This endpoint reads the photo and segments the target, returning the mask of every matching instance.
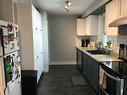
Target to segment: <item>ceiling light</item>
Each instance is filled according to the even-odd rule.
[[[70,7],[71,6],[71,2],[69,0],[68,6]]]
[[[70,0],[66,0],[65,3],[65,9],[68,13],[69,12],[69,8],[72,4]]]
[[[67,5],[65,5],[66,10],[68,8],[70,7]]]

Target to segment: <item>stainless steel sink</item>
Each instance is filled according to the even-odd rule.
[[[91,54],[105,54],[107,53],[103,50],[87,50],[87,52],[89,52]]]

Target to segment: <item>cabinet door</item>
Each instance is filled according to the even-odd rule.
[[[86,74],[87,66],[87,56],[84,52],[83,54],[83,74],[86,75],[87,73]]]
[[[79,70],[82,71],[82,51],[78,49],[77,50],[77,65]]]
[[[85,36],[86,35],[85,28],[85,24],[84,19],[77,19],[77,36]]]
[[[118,13],[119,13],[118,9],[119,11],[118,6],[118,0],[114,0],[112,1],[107,5],[106,6],[105,19],[105,34],[107,35],[114,36],[118,35],[118,28],[116,27],[109,27],[109,24],[118,18]]]
[[[32,22],[33,30],[34,32],[37,28],[37,24],[38,26],[37,21],[37,11],[32,5]]]
[[[120,17],[124,17],[127,16],[127,10],[126,12],[127,8],[127,0],[120,0]]]
[[[96,15],[91,15],[86,18],[87,20],[86,25],[86,29],[87,35],[95,35],[95,37],[98,33],[98,16]]]
[[[83,73],[89,81],[93,88],[98,92],[99,82],[99,63],[91,58],[91,57],[84,53],[83,54]]]
[[[42,32],[43,31],[39,30],[38,37],[38,45],[39,43],[38,47],[39,45],[38,51],[39,57],[38,70],[39,70],[38,73],[38,81],[43,71],[43,50],[42,39],[43,41],[42,36]]]
[[[99,63],[94,60],[93,59],[92,70],[92,75],[91,73],[92,77],[92,85],[94,89],[98,92],[99,82]]]
[[[91,63],[90,65],[91,61],[88,55],[84,53],[83,54],[83,73],[90,82],[91,77],[90,73],[91,75]]]
[[[43,32],[42,29],[42,18],[38,11],[36,9],[35,13],[36,17],[36,26],[34,27],[36,27],[34,32],[33,35],[34,49],[34,59],[35,57],[34,61],[35,60],[34,64],[35,62],[34,67],[35,65],[35,70],[37,70],[38,71],[37,76],[37,80],[38,82],[43,71],[43,40],[42,35],[43,37],[42,32]]]

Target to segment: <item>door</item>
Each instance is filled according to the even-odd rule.
[[[42,31],[42,22],[41,24],[42,20],[41,15],[37,12],[36,11],[36,16],[37,20],[36,18],[37,25],[35,30],[34,28],[33,34],[33,38],[34,46],[33,45],[34,51],[34,59],[35,63],[34,61],[35,64],[33,65],[35,66],[35,70],[39,71],[38,72],[37,75],[37,82],[39,80],[43,70],[43,46]]]
[[[38,51],[39,56],[38,61],[39,59],[38,66],[38,80],[39,80],[41,75],[43,71],[43,45],[42,32],[43,32],[42,29],[42,22],[41,24],[42,21],[41,16],[38,12],[38,35],[37,33],[38,41],[38,48],[39,46]]]

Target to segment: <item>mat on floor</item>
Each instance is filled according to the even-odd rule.
[[[75,86],[83,86],[88,85],[87,80],[83,79],[85,78],[81,76],[73,76],[72,78],[71,76],[72,82],[72,84]]]

